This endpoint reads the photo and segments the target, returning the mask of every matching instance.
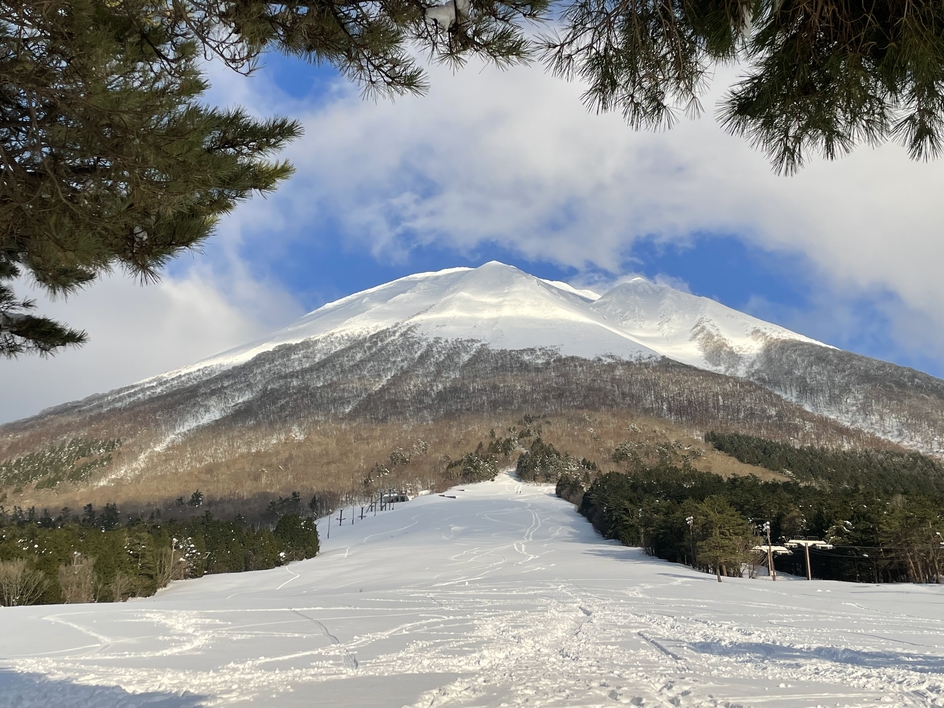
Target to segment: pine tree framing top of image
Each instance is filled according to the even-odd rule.
[[[0,163],[4,172],[0,192],[0,353],[12,355],[27,351],[46,353],[62,345],[82,343],[85,334],[31,313],[34,303],[16,299],[8,282],[25,273],[52,294],[67,294],[118,266],[147,281],[173,256],[198,246],[210,234],[218,218],[254,192],[268,192],[292,172],[288,163],[264,159],[300,133],[299,123],[285,119],[253,120],[240,110],[218,110],[198,103],[206,85],[197,67],[198,45],[193,36],[160,19],[156,4],[129,0],[106,2],[95,0],[30,0],[5,4],[0,29]]]
[[[474,55],[504,66],[540,58],[552,73],[586,82],[585,103],[599,111],[620,111],[633,128],[670,126],[680,112],[697,113],[710,71],[719,64],[741,61],[746,73],[718,108],[720,123],[767,153],[777,171],[794,172],[812,151],[834,159],[859,144],[899,140],[916,160],[939,154],[944,110],[944,4],[927,0],[623,0],[341,0],[266,2],[259,0],[4,0],[0,9],[0,354],[45,353],[85,341],[85,333],[33,314],[34,303],[16,298],[10,283],[23,276],[54,294],[68,294],[118,266],[147,281],[172,257],[206,240],[220,217],[255,192],[268,192],[291,173],[290,165],[270,157],[302,131],[298,123],[289,119],[254,120],[241,110],[212,109],[198,102],[207,87],[197,62],[212,56],[237,72],[250,73],[263,52],[277,51],[332,65],[371,94],[423,93],[427,83],[414,51],[457,67]],[[543,35],[529,29],[534,23],[547,29]]]

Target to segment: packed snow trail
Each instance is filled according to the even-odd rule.
[[[944,706],[944,594],[941,587],[854,585],[786,578],[724,581],[602,540],[550,487],[523,485],[503,473],[494,481],[420,498],[340,528],[335,525],[318,558],[267,571],[209,577],[176,583],[153,598],[117,604],[0,608],[0,706],[161,706],[172,708],[207,706],[362,706],[426,708],[452,706],[854,706]]]

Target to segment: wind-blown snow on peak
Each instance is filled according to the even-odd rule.
[[[518,350],[550,348],[564,355],[592,358],[608,356],[631,359],[663,356],[698,367],[742,375],[766,342],[772,339],[812,340],[709,300],[640,278],[624,282],[602,295],[555,281],[544,280],[494,260],[476,268],[456,268],[407,276],[329,303],[265,339],[240,347],[171,374],[175,375],[208,367],[237,365],[280,345],[328,337],[343,343],[393,327],[408,327],[421,336],[480,341],[494,349]]]
[[[733,374],[742,374],[767,342],[777,339],[786,339],[827,346],[796,333],[725,306],[709,298],[693,295],[668,286],[636,277],[611,289],[591,305],[592,309],[638,341],[672,359],[698,367]]]
[[[629,358],[658,356],[655,352],[608,323],[588,307],[592,300],[574,289],[531,276],[513,267],[492,262],[462,274],[443,294],[436,304],[404,320],[404,324],[414,325],[424,334],[452,339],[471,339],[483,341],[493,348],[515,350],[551,347],[562,354],[591,358],[607,355]]]
[[[212,366],[230,366],[241,363],[278,346],[323,337],[355,338],[396,326],[413,327],[417,333],[432,337],[479,340],[496,349],[552,348],[562,354],[591,358],[608,355],[626,358],[655,357],[660,355],[612,325],[589,308],[598,294],[561,283],[539,279],[511,266],[493,261],[476,268],[456,268],[407,276],[329,303],[266,338],[229,351],[172,373],[177,374]]]

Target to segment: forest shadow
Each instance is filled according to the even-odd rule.
[[[647,555],[643,550],[637,547],[630,547],[618,545],[601,545],[601,542],[607,542],[598,535],[594,539],[579,540],[590,547],[584,552],[589,555],[605,558],[624,560],[629,560],[662,566],[669,564],[669,561],[652,556]]]
[[[944,673],[944,656],[882,651],[867,651],[825,646],[809,648],[803,648],[764,643],[744,643],[728,644],[720,642],[696,642],[683,644],[689,649],[699,653],[730,657],[747,657],[763,661],[767,660],[782,661],[827,661],[860,667],[883,669],[903,669],[920,673],[939,674]]]
[[[0,668],[0,708],[47,708],[51,706],[94,706],[98,708],[200,708],[206,705],[207,696],[186,692],[182,695],[160,692],[131,693],[117,686],[98,686],[78,684],[64,679],[52,679],[42,674],[17,672],[7,668]]]

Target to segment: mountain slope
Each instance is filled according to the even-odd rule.
[[[747,371],[747,378],[817,414],[826,416],[851,427],[869,431],[885,439],[908,447],[940,456],[944,454],[944,381],[918,371],[844,351],[819,347],[801,341],[775,340],[766,343]]]
[[[603,315],[623,332],[668,358],[697,367],[731,375],[743,376],[768,342],[780,340],[798,341],[822,347],[827,346],[796,333],[729,308],[705,297],[699,297],[638,277],[613,288],[593,303],[590,308]]]
[[[312,431],[325,422],[394,423],[405,426],[471,414],[513,416],[578,410],[623,411],[657,417],[700,431],[716,428],[808,443],[847,445],[875,444],[874,436],[925,452],[944,454],[944,382],[908,369],[849,354],[706,299],[636,278],[601,295],[535,277],[494,261],[475,269],[459,268],[410,276],[331,302],[267,338],[125,388],[64,405],[0,428],[0,461],[74,438],[124,441],[110,478],[160,474],[168,450],[194,466],[207,459],[209,448],[237,446],[243,431],[251,429],[275,447],[288,430]]]

